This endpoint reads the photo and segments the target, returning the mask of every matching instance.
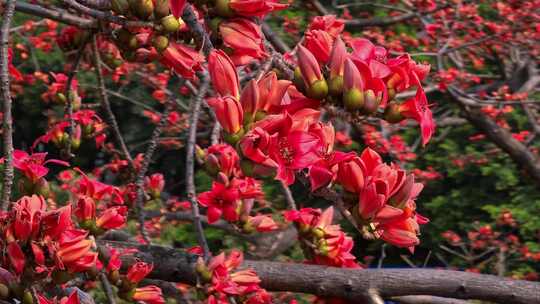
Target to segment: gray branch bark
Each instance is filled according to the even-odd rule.
[[[510,303],[521,304],[540,303],[540,283],[502,278],[495,276],[456,271],[428,269],[347,269],[304,264],[260,261],[248,261],[244,262],[243,267],[248,267],[254,269],[262,281],[261,286],[270,291],[286,291],[313,294],[323,297],[335,297],[355,301],[368,297],[367,290],[374,290],[384,298],[389,299],[395,297],[417,295],[462,299],[474,299],[499,303]],[[138,259],[154,264],[154,269],[150,275],[151,278],[167,281],[194,284],[196,277],[194,270],[194,264],[197,257],[179,250],[160,246],[152,246],[121,242],[106,242],[114,247],[129,248],[137,247],[139,251],[135,257],[124,257],[124,264],[125,268]]]

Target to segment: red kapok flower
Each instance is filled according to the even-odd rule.
[[[139,283],[142,279],[143,279],[152,271],[153,267],[153,265],[145,263],[146,262],[137,262],[130,267],[127,274],[127,280],[132,283],[135,284]]]

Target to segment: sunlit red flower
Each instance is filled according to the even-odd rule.
[[[231,96],[237,99],[240,97],[240,93],[238,75],[234,65],[228,55],[221,50],[213,50],[208,57],[208,70],[214,88],[220,96]]]
[[[256,59],[261,59],[267,56],[265,50],[263,36],[260,26],[248,19],[244,18],[236,18],[232,19],[228,19],[220,23],[219,29],[224,45],[233,50],[232,54],[230,56],[235,65],[245,65]]]
[[[172,69],[184,77],[189,78],[193,78],[196,71],[202,70],[201,62],[204,62],[204,57],[198,52],[182,44],[179,44],[174,42],[170,42],[168,47],[161,53],[161,62],[166,66]]]
[[[231,134],[235,134],[241,130],[243,123],[243,111],[242,106],[239,101],[235,97],[227,96],[223,98],[212,98],[208,100],[208,105],[213,108],[219,122],[222,127],[227,133]]]
[[[135,301],[144,303],[149,304],[164,304],[165,302],[160,288],[154,285],[147,286],[136,288],[131,298]]]
[[[137,262],[130,267],[127,274],[127,280],[132,283],[135,284],[139,283],[139,282],[147,276],[152,270],[153,269],[153,265],[148,264],[144,262]]]
[[[53,159],[45,160],[47,153],[38,153],[28,154],[27,152],[20,150],[15,150],[13,153],[13,166],[17,169],[21,171],[32,183],[36,183],[39,179],[43,177],[48,173],[49,169],[45,165],[49,163],[53,163],[65,166],[69,166],[69,163],[59,160]]]
[[[235,14],[242,16],[249,17],[262,17],[267,14],[274,11],[285,9],[288,5],[275,0],[231,0],[229,3],[229,7],[233,10]]]
[[[237,221],[239,217],[237,208],[239,203],[240,195],[238,188],[234,187],[228,187],[225,185],[217,182],[213,182],[211,190],[200,194],[198,200],[201,205],[208,208],[207,213],[209,223],[214,223],[223,215],[227,221]]]

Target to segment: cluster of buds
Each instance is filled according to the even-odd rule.
[[[337,182],[344,188],[346,200],[352,205],[352,213],[356,220],[364,226],[366,238],[381,238],[385,241],[400,247],[407,247],[412,251],[418,243],[419,224],[425,224],[428,220],[415,212],[416,208],[415,200],[424,186],[420,183],[415,183],[414,174],[408,174],[397,166],[383,163],[382,157],[368,147],[361,154],[339,164],[337,176]]]
[[[13,204],[11,211],[2,214],[0,227],[3,241],[1,243],[2,251],[7,253],[2,263],[2,267],[10,272],[10,275],[4,274],[0,287],[0,296],[4,299],[17,299],[24,303],[35,303],[32,295],[27,288],[33,282],[50,278],[57,284],[65,283],[78,273],[86,272],[90,275],[95,274],[96,268],[97,253],[91,250],[95,245],[87,231],[75,227],[72,221],[72,209],[70,205],[56,209],[48,209],[45,200],[40,196],[25,196]]]
[[[235,149],[226,144],[217,144],[210,147],[205,151],[199,150],[198,155],[205,164],[205,170],[217,180],[213,183],[210,191],[204,192],[199,195],[198,200],[201,205],[208,208],[207,213],[209,223],[214,223],[222,216],[227,221],[231,223],[241,231],[245,233],[272,231],[278,229],[278,224],[274,221],[270,215],[260,214],[253,215],[251,214],[256,201],[261,201],[264,195],[259,181],[253,178],[244,176],[239,166],[239,157]]]
[[[34,148],[41,143],[52,143],[63,152],[69,147],[73,151],[79,149],[83,139],[89,140],[93,139],[97,148],[99,148],[103,145],[107,138],[105,131],[106,125],[96,113],[92,110],[77,110],[72,116],[74,126],[72,135],[69,133],[70,123],[68,119],[59,122],[52,125],[46,133],[35,140],[32,147]]]
[[[204,60],[204,56],[194,49],[185,45],[175,42],[179,39],[191,41],[191,36],[181,16],[186,1],[152,0],[113,0],[111,4],[111,8],[115,14],[124,16],[130,20],[149,21],[154,23],[153,28],[123,27],[115,29],[113,33],[113,41],[123,58],[129,61],[147,63],[157,60],[186,78],[193,78],[195,71],[203,70],[201,65]]]
[[[159,173],[155,173],[150,176],[145,178],[145,188],[146,190],[149,194],[151,198],[155,200],[159,200],[161,196],[161,192],[163,191],[165,184],[165,180],[163,175]]]
[[[211,259],[209,263],[205,264],[201,257],[197,262],[196,270],[202,281],[200,297],[205,297],[205,303],[210,304],[225,304],[230,303],[230,298],[234,299],[234,303],[257,304],[267,304],[272,303],[271,295],[259,286],[260,280],[254,270],[248,269],[236,271],[243,261],[243,255],[241,251],[232,250],[227,257],[224,252]]]
[[[394,123],[400,122],[406,118],[414,119],[420,124],[424,144],[428,142],[434,130],[434,125],[421,82],[426,76],[429,71],[429,66],[414,62],[408,54],[390,58],[386,49],[375,45],[365,38],[348,39],[348,44],[352,49],[352,53],[348,52],[346,44],[338,34],[344,29],[332,17],[324,16],[328,19],[324,25],[318,25],[325,20],[318,20],[306,34],[304,45],[298,45],[296,51],[298,65],[294,73],[294,83],[297,89],[304,93],[307,97],[340,106],[355,114],[359,113],[365,115],[378,115],[389,122]],[[397,94],[415,87],[417,95],[402,103],[396,101]],[[332,29],[329,33],[325,28]]]
[[[117,229],[123,227],[126,222],[127,211],[128,211],[126,206],[114,206],[101,210],[99,216],[96,215],[96,203],[92,198],[84,195],[80,195],[76,204],[74,213],[78,220],[81,227],[87,230],[93,235],[98,236],[102,234],[109,229]]]
[[[81,105],[81,99],[79,95],[78,88],[78,82],[76,78],[73,78],[70,84],[70,88],[67,88],[68,76],[62,73],[57,74],[53,73],[52,74],[54,81],[48,85],[48,90],[41,96],[43,100],[47,102],[51,102],[55,104],[65,105],[67,101],[71,102],[74,110],[78,110]]]
[[[357,264],[355,256],[351,252],[354,244],[352,238],[348,236],[341,230],[339,225],[332,225],[334,211],[333,207],[329,207],[323,212],[319,209],[305,208],[298,210],[294,210],[286,211],[284,215],[287,220],[296,223],[299,233],[304,252],[308,257],[308,262],[315,264],[337,267],[352,268],[361,267]]]

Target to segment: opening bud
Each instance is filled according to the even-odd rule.
[[[377,111],[378,108],[380,104],[380,99],[375,96],[375,94],[373,90],[367,90],[364,94],[364,103],[362,111],[366,114],[371,114]]]

